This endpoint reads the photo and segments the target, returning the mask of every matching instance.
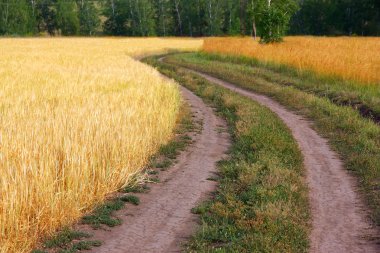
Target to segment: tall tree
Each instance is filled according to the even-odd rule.
[[[0,34],[7,35],[24,35],[29,34],[33,32],[34,20],[32,13],[32,9],[27,0],[0,0]]]
[[[76,2],[73,0],[57,0],[57,14],[56,18],[57,26],[58,29],[62,35],[76,35],[79,33],[80,25],[78,15],[78,10]]]
[[[104,14],[107,19],[104,24],[104,30],[106,34],[118,35],[141,36],[151,36],[156,34],[155,11],[154,4],[152,0],[109,0],[104,3]]]
[[[173,0],[174,6],[174,8],[175,18],[177,26],[177,34],[181,36],[183,35],[183,12],[184,6],[183,8],[184,2],[181,0]]]
[[[250,21],[250,25],[252,33],[251,33],[255,40],[257,39],[258,29],[258,24],[260,23],[260,19],[265,11],[267,2],[265,1],[267,0],[249,0],[247,5],[248,21],[249,23]]]
[[[205,18],[205,8],[204,8],[206,0],[189,0],[185,3],[183,0],[181,8],[182,12],[182,29],[183,35],[192,36],[196,35],[198,36],[202,35],[207,29],[208,31],[208,26],[207,22]]]
[[[246,35],[247,33],[247,8],[248,0],[239,0],[240,14],[239,16],[240,20],[241,28],[240,26],[241,35]]]
[[[131,27],[131,29],[134,29],[134,34],[140,36],[151,36],[156,34],[155,31],[155,21],[154,19],[155,15],[155,11],[153,3],[151,0],[131,0],[129,1],[133,4],[130,5],[133,6],[131,11],[134,11],[134,15],[129,19],[133,20],[136,25],[137,23],[137,27]]]
[[[283,35],[287,33],[289,20],[291,16],[291,33],[296,34],[329,35],[380,35],[380,0],[229,0],[0,0],[0,35],[9,34],[22,35],[38,33],[42,34],[47,33],[51,35],[59,34],[64,35],[91,35],[101,33],[109,35],[138,36],[149,36],[153,35],[166,36],[214,36],[227,34],[232,35],[240,34],[245,35],[260,36],[262,42],[269,42],[280,41]],[[293,16],[299,2],[300,10]]]
[[[90,1],[82,0],[77,0],[77,4],[79,13],[80,33],[80,34],[85,35],[94,35],[97,31],[98,28],[100,24],[100,18],[99,11],[94,2]]]
[[[261,43],[268,43],[277,42],[281,41],[286,32],[291,18],[293,14],[297,11],[298,5],[298,0],[266,0],[266,5],[262,13],[260,18],[261,38]]]
[[[124,15],[123,14],[121,6],[118,6],[118,1],[116,0],[106,0],[102,3],[103,13],[102,13],[106,18],[106,19],[103,25],[103,32],[108,35],[122,35],[123,33],[123,26],[120,21],[120,16]]]
[[[41,33],[46,32],[51,35],[54,35],[56,31],[56,17],[57,11],[56,6],[56,2],[52,0],[31,0],[32,12],[33,15],[36,23],[36,29],[38,33]]]
[[[224,23],[223,32],[226,34],[231,35],[235,35],[240,34],[240,32],[241,22],[239,17],[240,11],[240,7],[237,3],[236,5],[236,0],[225,0],[224,13]]]
[[[338,0],[303,0],[300,5],[300,9],[292,19],[291,33],[296,34],[329,35],[358,35],[367,36],[380,35],[380,0]]]
[[[219,0],[205,0],[206,19],[208,32],[208,35],[212,36],[219,35],[222,33],[223,20],[224,20],[223,11],[223,2]]]
[[[173,31],[173,22],[174,24],[173,18],[171,14],[171,1],[169,0],[155,0],[156,17],[156,25],[157,35],[161,36],[165,36],[172,35]]]

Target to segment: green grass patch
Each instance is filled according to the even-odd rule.
[[[173,141],[167,145],[161,147],[159,153],[166,157],[170,159],[174,159],[178,156],[181,151],[183,151],[186,145],[186,143],[185,141],[181,141],[181,139],[180,139],[176,141]]]
[[[91,247],[96,245],[92,245],[92,241],[87,241],[72,243],[75,240],[82,240],[82,239],[91,237],[91,235],[80,231],[76,231],[69,228],[65,228],[49,239],[44,242],[43,247],[43,248],[50,249],[56,249],[56,251],[61,253],[72,252],[76,252],[82,249],[84,247],[77,247],[77,245],[83,243],[87,243],[85,244],[89,246],[85,249],[91,249]],[[35,250],[33,250],[32,253],[46,253],[46,251],[39,249]]]
[[[210,83],[189,72],[171,65],[157,62],[153,57],[146,61],[158,67],[161,72],[175,79],[212,105],[228,122],[233,141],[229,159],[219,163],[219,187],[213,199],[193,209],[192,212],[201,215],[201,227],[186,247],[186,251],[193,252],[306,252],[308,248],[308,228],[309,214],[307,190],[304,184],[303,175],[302,157],[297,145],[288,129],[274,113],[254,102],[233,92]]]
[[[160,183],[160,179],[157,177],[151,177],[150,179],[149,177],[149,182],[156,183]]]
[[[138,184],[136,185],[129,185],[125,187],[121,190],[121,192],[128,193],[145,193],[149,192],[150,188],[148,185],[144,184]]]
[[[140,199],[136,196],[130,195],[126,195],[128,196],[124,196],[120,198],[122,201],[134,204],[135,205],[139,205],[140,203]]]
[[[163,170],[169,168],[173,163],[173,161],[169,159],[164,159],[163,161],[155,163],[153,166],[155,167]]]
[[[68,249],[64,249],[60,251],[57,252],[62,253],[73,253],[78,252],[84,250],[90,250],[94,247],[99,247],[103,244],[101,243],[103,242],[96,240],[92,241],[82,241],[75,243]]]
[[[45,242],[44,245],[47,248],[62,247],[71,242],[74,240],[78,240],[84,238],[88,238],[92,236],[87,233],[73,230],[72,230],[68,228],[64,228],[64,229],[54,236]]]
[[[83,217],[82,219],[82,223],[91,225],[94,229],[98,229],[102,226],[100,225],[105,225],[111,227],[113,227],[121,224],[121,220],[117,218],[112,217],[112,213],[115,211],[120,210],[124,207],[125,202],[119,199],[115,199],[113,200],[107,201],[106,203],[101,205],[92,212],[92,214]]]

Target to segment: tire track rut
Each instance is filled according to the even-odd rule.
[[[181,248],[181,243],[194,233],[198,216],[191,213],[191,209],[207,197],[209,193],[215,190],[216,183],[207,179],[217,171],[216,162],[224,158],[230,144],[230,140],[227,131],[220,132],[220,128],[227,129],[226,123],[214,114],[214,110],[205,105],[202,100],[185,88],[181,87],[181,91],[184,97],[190,105],[196,121],[202,121],[202,131],[193,137],[193,143],[177,158],[178,162],[166,172],[160,173],[160,181],[165,183],[153,185],[149,193],[138,195],[141,201],[140,205],[136,207],[130,205],[125,209],[118,213],[119,217],[124,216],[122,225],[107,232],[95,230],[94,239],[104,241],[103,246],[94,249],[90,252],[134,253],[147,252],[178,252]]]

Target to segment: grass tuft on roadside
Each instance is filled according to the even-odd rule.
[[[120,210],[124,207],[124,201],[123,201],[119,199],[113,199],[115,200],[110,200],[104,204],[101,205],[97,208],[89,215],[83,217],[82,219],[82,223],[91,225],[94,229],[98,229],[101,228],[101,225],[106,225],[110,227],[113,227],[121,224],[121,220],[117,218],[112,217],[112,212]]]
[[[132,203],[134,205],[138,205],[140,204],[140,200],[137,196],[131,195],[127,195],[120,198],[120,199],[125,202]]]
[[[78,252],[81,250],[88,250],[93,247],[97,247],[101,246],[102,242],[95,240],[83,240],[91,237],[90,234],[79,231],[73,230],[66,227],[61,231],[51,238],[44,242],[43,248],[49,250],[50,253],[52,249],[53,252],[64,253],[73,253]],[[39,250],[33,250],[32,253],[46,253],[49,251]]]
[[[78,240],[84,238],[88,238],[92,236],[87,233],[86,233],[79,231],[72,230],[68,228],[64,228],[62,231],[50,239],[45,242],[44,245],[47,248],[62,247],[67,244],[74,240]]]

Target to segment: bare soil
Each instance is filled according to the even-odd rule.
[[[152,185],[151,190],[148,194],[136,194],[140,199],[141,204],[137,206],[128,205],[124,210],[117,212],[118,217],[123,219],[122,225],[109,231],[99,230],[91,231],[94,235],[93,240],[103,240],[103,245],[98,248],[94,248],[91,252],[131,253],[136,252],[179,252],[181,248],[181,243],[194,233],[198,220],[197,216],[191,213],[191,209],[207,198],[216,187],[216,183],[207,179],[214,176],[217,171],[216,162],[224,158],[230,144],[230,140],[227,131],[220,131],[221,128],[227,129],[226,123],[214,114],[213,109],[205,105],[203,101],[185,88],[181,88],[183,96],[190,105],[196,121],[202,122],[202,130],[197,134],[193,136],[193,143],[178,158],[178,163],[159,175],[161,183]]]
[[[306,168],[306,180],[308,184],[312,218],[310,238],[311,245],[310,252],[315,253],[340,252],[380,252],[380,247],[372,238],[376,238],[376,231],[367,219],[367,214],[358,193],[355,180],[343,166],[343,164],[339,157],[329,146],[327,140],[320,136],[312,127],[311,123],[295,113],[287,109],[271,99],[265,96],[256,94],[252,92],[238,87],[233,84],[199,72],[191,70],[194,73],[201,76],[211,82],[232,90],[257,102],[267,107],[279,116],[291,131],[300,148],[304,158],[304,164]]]

